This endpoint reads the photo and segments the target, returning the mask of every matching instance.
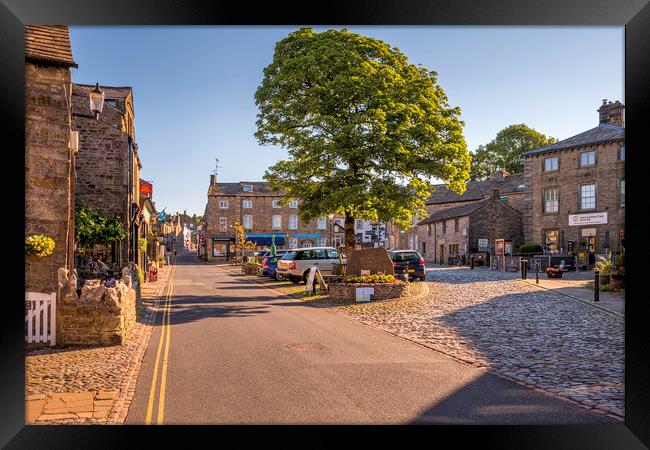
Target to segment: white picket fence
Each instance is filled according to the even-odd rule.
[[[26,304],[26,313],[25,317],[26,333],[25,338],[27,343],[42,343],[49,342],[51,346],[56,346],[56,292],[49,294],[31,292],[27,292],[25,296]]]

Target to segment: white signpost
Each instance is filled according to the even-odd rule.
[[[356,302],[369,302],[371,301],[371,297],[374,293],[374,288],[370,287],[368,288],[356,288],[356,293],[355,298]]]
[[[595,213],[575,214],[569,214],[569,226],[593,225],[600,224],[608,224],[608,212],[596,212]]]

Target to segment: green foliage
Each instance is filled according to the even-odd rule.
[[[346,282],[351,283],[392,283],[400,281],[392,275],[377,274],[377,275],[352,276],[346,276]]]
[[[39,257],[43,257],[51,255],[53,253],[55,246],[55,241],[50,237],[46,235],[32,235],[25,238],[25,254],[28,255],[33,254]]]
[[[615,263],[616,266],[619,267],[624,267],[625,265],[625,255],[624,253],[620,253],[620,254],[616,256]]]
[[[127,237],[127,233],[123,226],[119,214],[111,217],[104,215],[101,210],[88,207],[84,207],[75,211],[75,234],[79,244],[83,248],[89,248],[96,244],[109,244],[116,241],[121,241]]]
[[[136,266],[135,268],[140,284],[143,284],[144,282],[144,274],[142,270],[139,266]]]
[[[519,247],[519,253],[524,254],[533,254],[542,253],[543,251],[542,247],[540,245],[536,244],[524,244]]]
[[[202,216],[198,216],[195,214],[193,214],[192,219],[193,225],[194,223],[195,228],[202,222],[203,218]]]
[[[158,262],[164,265],[165,261],[163,254],[162,256],[161,254],[158,258]]]
[[[146,252],[147,248],[147,239],[143,237],[142,237],[138,239],[138,248],[140,252]]]
[[[471,177],[472,181],[484,179],[499,170],[504,170],[511,174],[523,173],[524,167],[523,152],[554,143],[556,139],[542,134],[524,124],[509,125],[497,133],[495,139],[485,145],[480,145],[472,157]]]
[[[599,271],[599,275],[606,275],[604,276],[610,275],[614,267],[613,261],[609,258],[600,256],[599,261],[595,264],[594,269]]]
[[[407,57],[398,50],[379,40],[366,37],[344,30],[329,30],[319,34],[310,28],[304,28],[291,34],[276,44],[273,60],[264,70],[263,79],[254,96],[259,110],[255,136],[261,144],[273,144],[287,148],[289,157],[270,167],[264,177],[271,187],[287,194],[286,204],[290,198],[300,199],[299,214],[304,222],[329,213],[346,215],[346,243],[355,236],[351,218],[390,221],[403,228],[409,228],[415,215],[427,217],[424,205],[431,191],[433,176],[444,180],[452,190],[460,194],[464,192],[471,161],[462,132],[463,123],[460,119],[460,109],[449,105],[445,93],[437,83],[437,74],[423,67],[408,63]]]

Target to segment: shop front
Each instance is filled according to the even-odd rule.
[[[228,258],[234,256],[235,250],[235,238],[223,237],[213,237],[210,251],[212,257],[221,257]]]
[[[294,238],[297,242],[297,246],[302,248],[307,247],[311,247],[318,246],[318,243],[321,238],[320,234],[313,233],[311,234],[307,233],[305,234],[295,234],[290,237]]]
[[[277,249],[282,249],[285,245],[285,234],[277,233],[248,233],[243,236],[246,240],[256,245],[257,249],[270,249],[273,241],[273,237],[275,237],[275,245]]]

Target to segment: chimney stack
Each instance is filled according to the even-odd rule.
[[[624,115],[624,105],[619,101],[613,102],[603,98],[603,103],[598,110],[599,116],[599,124],[608,124],[623,127],[625,122]]]
[[[210,175],[210,186],[215,186],[216,184],[216,175]]]
[[[506,170],[500,169],[494,173],[490,175],[488,179],[491,181],[502,179],[510,175]]]

